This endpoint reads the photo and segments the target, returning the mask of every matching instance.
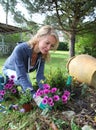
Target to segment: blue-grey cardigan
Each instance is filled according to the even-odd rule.
[[[45,62],[42,58],[42,54],[40,52],[38,55],[37,61],[34,67],[30,69],[30,65],[33,49],[25,42],[18,44],[14,49],[11,55],[9,56],[4,65],[5,68],[8,69],[15,70],[16,72],[19,83],[25,91],[27,89],[25,88],[30,88],[31,90],[33,89],[32,84],[29,80],[27,75],[28,73],[33,71],[36,70],[37,72],[36,77],[39,88],[42,88],[42,83],[39,81],[44,80],[45,80],[44,73],[44,68]]]

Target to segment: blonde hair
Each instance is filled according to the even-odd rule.
[[[56,40],[56,43],[53,49],[51,50],[56,50],[58,48],[59,42],[59,38],[56,31],[55,30],[52,26],[48,25],[42,27],[37,31],[36,35],[33,35],[35,36],[31,38],[28,42],[28,43],[31,48],[35,46],[38,42],[38,39],[41,37],[48,35],[54,36]],[[45,60],[49,58],[49,53],[47,54],[43,54],[42,56]]]

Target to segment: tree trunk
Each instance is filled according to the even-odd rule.
[[[9,0],[7,0],[6,7],[6,24],[8,24],[8,18],[9,6]]]
[[[75,32],[72,32],[70,36],[70,45],[69,49],[70,57],[76,56],[75,55],[75,39],[76,37]]]

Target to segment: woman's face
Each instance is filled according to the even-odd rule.
[[[39,48],[39,52],[41,52],[42,54],[46,54],[50,51],[48,50],[52,50],[54,47],[56,43],[56,38],[54,36],[48,35],[46,36],[44,36],[39,39],[38,48]]]

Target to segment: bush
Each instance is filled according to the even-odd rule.
[[[66,42],[59,42],[59,45],[58,50],[68,51],[69,50],[68,47],[68,43]]]
[[[67,76],[65,75],[64,74],[63,70],[62,72],[60,68],[56,68],[58,69],[54,72],[53,73],[51,69],[49,73],[46,77],[46,83],[50,85],[51,87],[55,87],[59,89],[61,91],[63,91],[66,83]]]
[[[56,87],[57,88],[61,91],[63,92],[66,85],[67,78],[67,74],[66,76],[64,71],[61,71],[60,67],[59,69],[58,67],[55,71],[55,72],[51,70],[50,69],[49,73],[46,73],[48,74],[44,77],[46,77],[46,81],[43,81],[48,84],[52,87]],[[36,91],[38,89],[38,85],[36,80],[35,78],[34,87]]]
[[[76,44],[76,50],[77,54],[83,54],[81,53],[86,54],[88,54],[94,57],[96,57],[96,38],[95,33],[88,33],[90,34],[86,34],[82,36],[76,37],[78,38],[78,42]]]

